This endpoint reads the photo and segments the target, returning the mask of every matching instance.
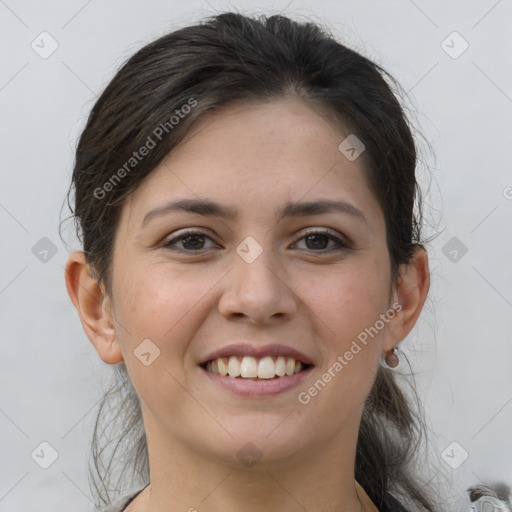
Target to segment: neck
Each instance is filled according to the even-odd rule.
[[[283,512],[327,512],[360,512],[365,510],[357,491],[354,475],[355,449],[357,442],[357,429],[344,428],[331,442],[321,446],[315,446],[293,454],[287,459],[274,460],[263,457],[251,467],[244,467],[227,458],[223,461],[211,454],[191,450],[186,443],[167,443],[165,447],[152,441],[165,438],[160,435],[155,436],[153,426],[146,425],[150,465],[151,483],[127,508],[125,512],[170,512],[177,511],[200,512],[223,512],[243,510],[247,512],[267,512],[274,509]],[[352,435],[342,435],[353,431]]]
[[[129,512],[170,512],[175,511],[202,512],[221,512],[243,510],[249,512],[268,512],[268,510],[278,510],[282,512],[363,512],[365,509],[358,495],[354,479],[338,479],[334,481],[329,475],[314,473],[300,481],[290,473],[281,473],[277,471],[261,471],[248,473],[227,468],[221,473],[210,474],[208,479],[196,479],[196,482],[203,481],[202,485],[196,485],[194,490],[179,478],[183,486],[178,488],[169,484],[169,480],[153,482],[140,494],[140,508],[129,510]]]

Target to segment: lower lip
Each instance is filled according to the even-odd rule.
[[[297,386],[301,383],[308,377],[314,367],[311,366],[306,369],[298,373],[273,379],[254,379],[235,378],[221,375],[206,371],[204,368],[200,367],[204,374],[214,382],[228,390],[238,395],[255,397],[258,396],[271,396],[280,394]]]

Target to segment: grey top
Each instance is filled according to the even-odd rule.
[[[101,512],[120,512],[124,511],[131,501],[133,501],[137,495],[141,493],[148,485],[144,485],[143,487],[138,489],[139,490],[132,491],[119,498],[112,503],[106,508],[101,510]]]
[[[138,489],[139,490],[132,491],[119,498],[106,508],[101,510],[101,512],[123,512],[129,504],[129,503],[135,499],[137,495],[141,493],[149,484],[148,484],[143,487]],[[394,499],[390,494],[386,494],[386,500],[381,505],[380,512],[409,512],[401,506],[399,502]],[[370,500],[365,491],[359,486],[365,497],[369,502]],[[376,510],[375,505],[370,501],[371,506]]]
[[[470,510],[475,511],[482,512],[486,510],[485,506],[490,504],[494,506],[493,510],[497,512],[505,511],[508,512],[512,510],[508,505],[506,497],[504,502],[493,497],[491,492],[474,501]],[[101,510],[101,512],[123,512],[126,508],[149,484],[148,484],[140,488],[130,492],[119,498],[106,508]],[[379,503],[379,507],[380,512],[408,512],[393,496],[386,492],[386,497],[383,503]]]
[[[101,512],[123,512],[132,500],[133,501],[137,495],[141,493],[149,484],[148,484],[143,487],[138,489],[139,490],[132,491],[119,498],[106,508],[101,510]],[[399,502],[394,499],[391,495],[387,494],[385,499],[390,501],[386,501],[381,504],[380,512],[409,512],[401,506]],[[369,499],[364,490],[359,486],[365,497],[369,502]],[[377,510],[374,504],[370,502],[374,509]]]

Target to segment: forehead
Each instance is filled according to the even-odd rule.
[[[382,215],[378,204],[369,187],[366,176],[364,155],[351,162],[337,148],[348,134],[335,125],[322,109],[294,97],[264,102],[234,102],[203,116],[190,130],[180,144],[173,149],[157,168],[152,171],[137,190],[131,196],[128,205],[130,222],[140,222],[149,210],[176,198],[211,199],[231,207],[242,215],[252,216],[272,213],[282,209],[282,204],[291,201],[326,199],[341,199],[351,203],[370,217]]]

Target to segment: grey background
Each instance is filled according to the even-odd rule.
[[[432,145],[434,156],[426,150],[419,172],[427,193],[427,233],[440,232],[429,247],[432,275],[431,296],[416,328],[403,346],[419,372],[418,383],[437,442],[431,457],[452,481],[448,510],[461,510],[467,485],[498,480],[512,484],[512,319],[512,251],[510,223],[512,212],[512,65],[511,1],[327,1],[261,2],[93,1],[40,2],[0,0],[1,64],[0,68],[1,154],[0,222],[2,237],[0,292],[2,355],[0,363],[0,511],[92,511],[86,471],[93,422],[103,387],[108,383],[112,369],[102,362],[84,333],[64,286],[64,267],[69,251],[79,249],[68,222],[67,237],[70,247],[63,245],[57,233],[60,211],[70,179],[75,141],[95,100],[124,60],[145,44],[168,31],[192,23],[211,13],[235,8],[248,13],[281,11],[296,18],[303,16],[328,25],[343,42],[380,63],[400,81],[407,93],[415,121]],[[30,455],[46,441],[58,452],[58,458],[47,470],[40,467]],[[33,50],[30,43],[42,45],[40,33],[46,30],[59,46],[46,60]],[[470,47],[455,59],[444,50],[459,53],[463,43],[450,33],[458,31]],[[456,470],[448,465],[459,457],[463,448],[469,456]],[[49,241],[54,247],[41,262]]]

